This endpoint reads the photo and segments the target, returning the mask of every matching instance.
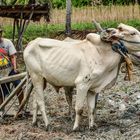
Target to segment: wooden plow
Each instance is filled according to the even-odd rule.
[[[30,77],[28,80],[27,72],[22,72],[24,73],[14,75],[12,76],[5,77],[0,79],[0,91],[2,95],[2,97],[4,97],[1,84],[5,84],[10,82],[14,82],[13,81],[21,79],[21,81],[17,87],[9,91],[10,92],[9,95],[3,102],[0,106],[0,110],[3,110],[10,101],[12,101],[12,104],[5,109],[5,110],[1,116],[1,118],[3,118],[13,105],[16,102],[14,101],[18,98],[13,99],[13,98],[16,94],[16,97],[18,94],[18,97],[21,93],[22,90],[24,94],[24,97],[19,107],[17,112],[14,117],[16,119],[18,116],[20,112],[24,107],[28,100],[32,91],[33,87]]]

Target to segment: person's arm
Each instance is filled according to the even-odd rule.
[[[16,58],[17,58],[16,54],[14,54],[10,56],[11,58],[11,62],[13,66],[14,71],[17,72],[17,63]]]
[[[13,66],[13,69],[16,73],[17,71],[17,59],[15,58],[17,58],[16,54],[17,52],[13,43],[9,40],[8,39],[8,44],[9,48],[8,53],[10,57],[10,60]]]

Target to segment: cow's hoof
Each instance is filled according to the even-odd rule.
[[[44,127],[44,130],[47,131],[51,131],[51,127],[49,123],[48,125]]]
[[[124,78],[125,81],[129,81],[129,78],[127,74]]]
[[[80,131],[79,127],[77,126],[75,127],[73,127],[73,131],[76,132]]]
[[[75,129],[72,130],[75,132],[84,132],[89,129],[87,128],[89,127],[87,127],[81,126],[83,127],[78,127]]]
[[[0,118],[0,124],[3,124],[4,122],[4,120],[1,116]]]
[[[37,120],[36,122],[32,122],[32,126],[34,127],[38,127],[38,125]]]
[[[70,117],[71,121],[74,121],[75,115],[74,113],[71,113]]]
[[[91,131],[95,131],[97,128],[97,124],[95,122],[93,125],[89,126],[89,130]]]

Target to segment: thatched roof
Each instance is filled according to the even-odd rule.
[[[33,15],[31,19],[31,20],[35,21],[39,21],[41,18],[42,17],[44,16],[47,22],[48,21],[49,23],[50,19],[50,5],[51,4],[47,3],[43,5],[41,5],[37,4],[39,5],[34,4],[30,5],[22,5],[6,6],[0,6],[0,17],[16,18],[19,19],[22,17],[24,19],[29,19],[30,14],[33,9]]]

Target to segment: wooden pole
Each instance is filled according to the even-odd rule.
[[[16,119],[21,111],[24,107],[29,98],[33,88],[33,84],[31,84],[33,83],[29,84],[28,83],[29,87],[30,88],[26,87],[27,88],[28,88],[26,91],[26,94],[25,92],[24,97],[21,103],[18,111],[14,117],[14,119]],[[26,86],[27,86],[27,85],[26,85]]]
[[[14,17],[13,28],[13,36],[12,41],[14,44],[15,34],[15,29],[16,23],[16,19]]]
[[[33,15],[34,11],[34,7],[32,7],[32,10],[29,17],[28,22],[27,20],[27,23],[25,19],[24,22],[22,26],[23,27],[19,27],[21,28],[20,31],[22,32],[19,32],[19,36],[17,46],[18,49],[21,44],[24,31],[25,32],[28,25]],[[25,23],[26,23],[26,24],[25,25]]]
[[[65,24],[66,28],[66,35],[69,36],[71,35],[71,15],[72,11],[71,6],[71,0],[66,0],[66,26]]]
[[[20,30],[18,39],[17,46],[21,52],[23,50],[22,43],[23,32],[26,21],[27,20],[22,21],[21,19],[20,23],[21,21],[20,26]]]
[[[21,11],[20,18],[20,23],[19,28],[20,26],[19,34],[19,38],[21,36],[23,28],[22,30],[23,27],[24,29],[23,22],[23,11]],[[19,50],[22,50],[22,39],[20,40],[18,40],[18,46],[17,46]]]

